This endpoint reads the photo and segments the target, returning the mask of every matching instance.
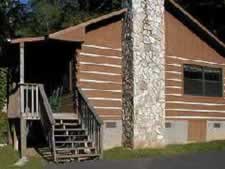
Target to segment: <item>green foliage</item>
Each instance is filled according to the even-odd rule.
[[[151,148],[133,150],[125,148],[120,147],[105,151],[104,154],[104,159],[111,160],[131,159],[144,158],[152,157],[167,156],[177,155],[181,154],[194,153],[200,152],[219,151],[224,151],[225,149],[225,141],[211,141],[213,142],[201,143],[197,143],[182,145],[170,145],[164,148],[150,149]]]
[[[0,29],[0,45],[6,38],[10,38],[14,36],[15,36],[15,30],[19,28],[22,23],[23,25],[23,21],[25,17],[25,8],[23,4],[21,4],[19,0],[1,0],[0,3],[0,22],[1,20]]]
[[[5,104],[6,98],[6,90],[7,86],[6,86],[7,84],[6,69],[0,68],[0,113],[3,108]]]
[[[7,143],[7,136],[8,124],[7,117],[5,113],[0,113],[0,143]]]
[[[53,95],[49,97],[49,102],[54,113],[55,112],[59,112],[61,105],[61,96],[57,96]]]
[[[225,33],[224,35],[225,30],[225,26],[222,18],[225,16],[225,1],[223,0],[178,0],[174,0],[176,1],[190,13],[196,18],[212,32],[223,41],[225,40]]]
[[[96,17],[120,8],[121,0],[63,0],[29,0],[26,8],[27,13],[26,14],[26,19],[23,25],[20,25],[20,29],[16,29],[17,36],[30,36],[45,35],[51,33],[69,26],[78,24],[85,21]]]

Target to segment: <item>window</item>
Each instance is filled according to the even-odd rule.
[[[219,123],[214,123],[214,128],[221,128],[221,124]]]
[[[172,126],[173,125],[169,122],[166,122],[165,124],[165,128],[171,128]]]
[[[106,128],[116,128],[117,126],[116,122],[106,122]]]
[[[222,73],[222,69],[216,68],[212,68],[199,66],[191,65],[184,65],[184,94],[200,96],[207,96],[222,97],[223,95],[223,86]]]

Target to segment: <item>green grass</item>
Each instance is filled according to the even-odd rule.
[[[5,146],[7,147],[0,148],[0,168],[3,169],[43,169],[43,167],[44,161],[41,159],[37,157],[29,158],[29,161],[25,166],[21,167],[16,167],[12,165],[19,159],[19,155],[16,151],[15,152],[11,146]]]
[[[202,143],[196,143],[184,145],[170,145],[164,148],[154,149],[147,149],[149,148],[143,149],[139,149],[133,150],[120,147],[111,149],[106,151],[104,151],[104,159],[110,160],[127,159],[147,158],[150,157],[169,156],[177,155],[181,154],[194,153],[201,152],[218,151],[225,150],[225,141],[212,141],[214,142]]]
[[[171,156],[190,153],[204,152],[215,151],[220,151],[225,150],[225,141],[212,141],[214,142],[204,143],[199,143],[183,145],[171,145],[164,148],[156,149],[140,149],[134,150],[123,148],[120,147],[108,150],[104,152],[104,159],[109,160],[135,159],[139,158],[158,157],[167,156]],[[12,165],[19,159],[19,155],[18,152],[14,151],[12,147],[10,146],[5,146],[7,147],[0,148],[0,168],[3,169],[43,169],[43,167],[46,162],[42,159],[38,157],[29,158],[29,161],[25,166],[21,167],[16,167]]]

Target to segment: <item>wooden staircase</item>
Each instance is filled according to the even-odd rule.
[[[90,160],[94,159],[98,159],[100,158],[100,154],[96,151],[96,148],[92,141],[87,134],[87,130],[83,129],[80,120],[72,114],[66,113],[62,113],[58,114],[54,114],[55,124],[54,136],[55,142],[56,161],[59,162],[67,162],[76,160],[77,161]]]
[[[57,162],[61,162],[80,161],[98,159],[102,157],[102,125],[103,123],[96,113],[94,109],[80,89],[78,87],[75,93],[75,112],[71,113],[53,113],[46,94],[43,85],[37,84],[22,84],[21,87],[21,110],[22,116],[20,117],[27,120],[33,118],[39,118],[41,122],[43,131],[47,142],[50,153],[47,153],[48,157],[51,153],[53,161]]]

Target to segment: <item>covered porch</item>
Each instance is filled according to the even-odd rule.
[[[80,48],[81,42],[59,40],[46,37],[36,38],[25,38],[13,40],[5,47],[5,55],[1,59],[1,66],[8,67],[8,117],[10,125],[9,134],[9,142],[13,144],[15,149],[20,150],[21,157],[26,156],[26,152],[29,140],[29,136],[36,136],[35,140],[38,144],[42,142],[40,139],[44,140],[49,152],[52,156],[51,160],[57,162],[62,161],[99,158],[102,154],[102,122],[97,115],[95,111],[88,101],[88,100],[76,84],[76,51]]]
[[[9,96],[8,103],[8,118],[17,118],[21,116],[20,109],[23,114],[25,119],[39,119],[39,113],[40,97],[39,99],[40,88],[37,86],[42,86],[45,92],[51,106],[54,112],[73,112],[73,105],[71,105],[73,100],[68,100],[70,105],[64,106],[62,102],[63,96],[72,96],[73,86],[76,82],[75,75],[73,75],[75,51],[75,49],[79,47],[80,43],[76,42],[69,42],[63,41],[44,38],[45,39],[36,38],[31,39],[23,39],[13,40],[10,45],[7,49],[7,59],[9,74],[8,92]],[[20,101],[17,100],[19,93],[20,95]]]
[[[38,138],[41,135],[50,137],[55,119],[59,119],[66,115],[66,118],[77,118],[77,116],[74,108],[73,89],[76,82],[75,76],[73,71],[75,62],[75,49],[79,48],[80,42],[71,42],[39,37],[41,38],[25,38],[13,40],[5,46],[5,50],[4,55],[1,59],[1,66],[7,67],[8,73],[8,99],[7,103],[8,111],[8,117],[10,125],[9,138],[10,142],[14,145],[14,148],[21,151],[21,156],[25,155],[29,140],[28,136],[37,134]],[[42,127],[41,131],[35,131],[31,128],[36,128]],[[67,102],[63,102],[65,97]],[[42,129],[45,130],[43,135]]]

